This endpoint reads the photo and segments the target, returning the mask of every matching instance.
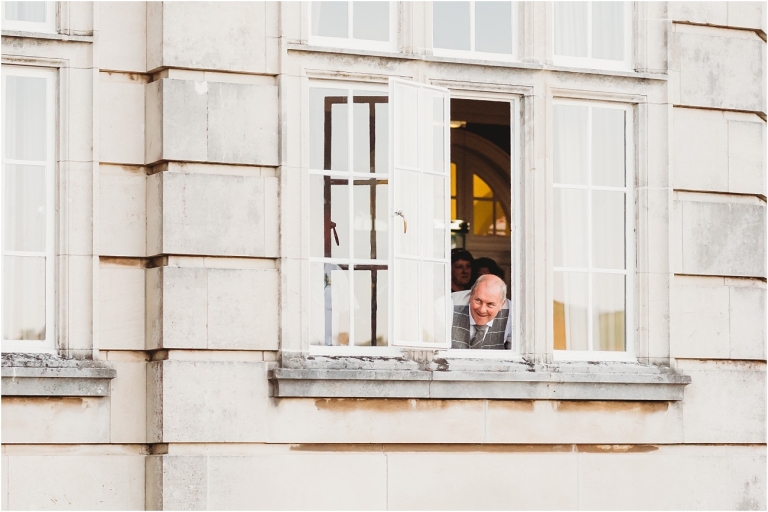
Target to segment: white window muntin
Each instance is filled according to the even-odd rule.
[[[587,107],[588,111],[587,145],[588,185],[560,184],[552,182],[552,191],[559,189],[588,190],[587,219],[588,241],[587,245],[588,257],[587,267],[557,267],[550,264],[550,278],[554,280],[554,272],[570,271],[586,273],[588,277],[588,306],[587,319],[588,325],[587,342],[590,350],[553,350],[553,361],[636,361],[634,319],[635,241],[634,216],[634,158],[635,154],[634,131],[634,109],[632,105],[610,102],[563,99],[555,99],[552,106],[563,105]],[[592,130],[593,108],[615,109],[625,111],[625,187],[592,185]],[[610,191],[623,192],[625,209],[624,239],[625,269],[596,268],[592,266],[592,191]],[[593,273],[625,275],[625,351],[609,351],[593,350],[593,320],[592,309],[593,289],[592,278]],[[551,333],[554,318],[549,317]],[[552,296],[548,302],[551,306],[553,300]],[[555,236],[553,231],[550,240]],[[554,147],[552,155],[554,160]]]
[[[309,2],[310,15],[309,40],[310,45],[322,46],[338,48],[393,52],[397,50],[397,20],[398,2],[388,2],[388,41],[382,41],[353,38],[354,7],[355,1],[347,0],[347,11],[348,15],[347,24],[347,37],[333,37],[316,35],[312,34],[312,9],[317,2]]]
[[[519,3],[515,1],[507,2],[511,4],[511,19],[510,21],[512,30],[511,35],[511,53],[505,53],[485,52],[476,50],[476,26],[475,11],[476,1],[469,0],[469,25],[470,33],[469,38],[470,46],[470,50],[462,50],[441,48],[434,45],[434,34],[433,37],[433,55],[437,56],[481,60],[506,61],[506,62],[518,60],[517,56],[518,52],[518,38],[519,34],[518,17]],[[433,18],[433,35],[434,33],[434,16]]]
[[[2,351],[55,352],[55,315],[54,280],[55,241],[54,230],[55,214],[54,201],[55,181],[55,127],[56,119],[55,96],[56,71],[37,68],[12,66],[7,65],[2,67],[2,105],[3,109],[2,162],[2,178],[0,182],[0,207],[3,211],[3,221],[0,227],[0,244],[2,244],[2,258],[0,258],[0,287],[3,292],[1,312],[4,317],[6,309],[5,301],[10,299],[10,294],[6,292],[5,271],[6,257],[35,258],[45,258],[45,300],[45,340],[31,340],[5,339],[5,318],[3,317]],[[7,169],[9,165],[41,166],[45,168],[45,247],[43,251],[17,251],[7,250],[5,246],[5,223],[9,221],[5,209],[5,201]],[[40,78],[45,80],[46,122],[44,135],[45,139],[46,156],[44,160],[9,159],[6,144],[8,127],[6,123],[7,80],[9,76]]]
[[[2,26],[3,30],[8,30],[28,32],[49,33],[56,33],[56,11],[55,7],[56,3],[52,1],[40,2],[45,4],[44,13],[45,11],[45,20],[41,22],[25,21],[14,20],[6,18],[6,10],[13,4],[24,4],[28,2],[5,2],[0,2],[2,11]]]
[[[632,54],[632,40],[633,28],[632,23],[634,2],[624,2],[623,15],[623,61],[616,60],[593,58],[592,37],[592,2],[585,2],[587,6],[587,57],[579,57],[558,55],[555,49],[557,36],[555,18],[556,14],[554,7],[552,13],[552,21],[550,25],[552,29],[551,36],[553,56],[553,64],[567,67],[600,69],[622,71],[631,71],[633,67]]]

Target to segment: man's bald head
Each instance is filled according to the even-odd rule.
[[[487,274],[479,277],[472,287],[470,295],[470,310],[473,318],[477,325],[484,325],[494,319],[505,303],[506,299],[506,286],[503,280],[496,276],[491,274]]]

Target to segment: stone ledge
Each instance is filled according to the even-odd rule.
[[[682,401],[684,387],[691,382],[690,377],[669,369],[632,364],[600,365],[589,369],[580,365],[549,365],[545,369],[520,363],[499,371],[468,370],[448,371],[420,370],[385,370],[294,368],[278,368],[270,372],[274,397],[370,398],[475,399],[572,400]]]
[[[2,380],[2,396],[110,396],[110,380],[116,377],[116,370],[104,361],[66,359],[50,354],[32,354],[6,353],[2,356],[2,366],[0,373]]]

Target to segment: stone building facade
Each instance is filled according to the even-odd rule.
[[[5,1],[2,24],[3,116],[3,226],[2,509],[766,509],[766,5],[762,2],[626,2],[604,18],[588,3],[572,11],[551,2],[509,3],[509,46],[494,54],[482,24],[494,22],[479,2],[455,5],[469,9],[468,48],[450,47],[463,33],[445,39],[446,6],[424,2],[381,3],[364,18],[361,3],[281,2],[43,2],[39,8]],[[466,197],[498,207],[492,230],[504,231],[515,345],[508,353],[470,354],[443,350],[444,309],[423,307],[415,320],[408,316],[410,274],[395,252],[407,246],[405,222],[415,204],[444,205],[465,192],[448,192],[447,166],[463,149],[461,136],[507,161],[507,187],[493,198]],[[578,228],[578,209],[563,210],[567,193],[582,191],[596,204],[601,192],[619,197],[617,236],[606,243],[627,257],[606,275],[619,276],[619,318],[599,312],[601,274],[589,263],[589,301],[582,312],[564,280],[580,272],[557,260],[579,244],[562,233]],[[329,223],[330,185],[385,184],[399,178],[359,229],[351,192],[341,196],[349,215]],[[601,115],[618,120],[619,185],[599,187]],[[379,224],[395,255],[348,256],[334,256],[348,232],[362,241]],[[581,127],[589,127],[587,185],[568,181]],[[439,296],[447,256],[436,241],[436,257],[419,259],[422,278],[432,263]],[[411,143],[435,166],[429,171],[398,168]],[[596,241],[612,211],[591,209],[583,232]],[[371,142],[328,135],[349,128],[335,111],[354,124],[364,118]],[[470,134],[474,122],[509,136],[494,147]],[[422,211],[408,219],[423,245],[430,235]],[[372,167],[352,175],[334,163],[340,153],[347,163]],[[407,186],[410,171],[419,173],[418,189]],[[403,333],[415,321],[416,343]],[[449,236],[437,215],[434,231]],[[560,40],[564,32],[588,38]]]

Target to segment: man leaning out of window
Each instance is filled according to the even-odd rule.
[[[451,349],[491,349],[502,350],[511,348],[511,323],[509,302],[506,298],[506,286],[503,280],[494,275],[489,274],[480,276],[470,290],[456,292],[451,294],[453,306],[453,316],[451,334],[452,340]]]

